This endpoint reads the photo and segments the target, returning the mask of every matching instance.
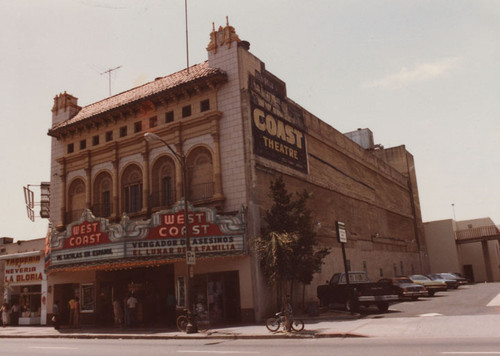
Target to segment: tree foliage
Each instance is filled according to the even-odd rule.
[[[270,194],[273,200],[273,205],[266,212],[264,219],[267,224],[263,234],[257,241],[257,248],[259,253],[262,270],[267,282],[278,285],[278,299],[280,299],[286,287],[293,288],[294,281],[304,284],[311,284],[314,273],[318,271],[329,251],[326,247],[321,248],[316,239],[311,211],[306,207],[310,194],[305,190],[300,193],[296,193],[295,197],[287,191],[283,178],[280,177],[270,183]]]

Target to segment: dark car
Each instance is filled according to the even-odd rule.
[[[426,288],[422,285],[416,284],[411,280],[407,277],[396,277],[394,278],[385,278],[378,281],[380,283],[390,283],[393,287],[394,293],[399,295],[399,299],[410,298],[413,300],[417,300],[419,297],[423,297],[428,296],[428,292]]]
[[[470,282],[470,280],[464,277],[461,274],[457,273],[451,272],[449,273],[445,273],[443,274],[448,275],[451,277],[456,279],[459,283],[459,285],[469,284]]]
[[[445,282],[448,288],[457,289],[459,285],[459,282],[455,279],[449,276],[446,275],[448,274],[440,273],[432,273],[434,274],[430,274],[427,276],[433,280],[440,280]]]

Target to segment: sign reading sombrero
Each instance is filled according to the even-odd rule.
[[[78,222],[69,225],[64,233],[53,232],[51,239],[51,247],[49,269],[65,266],[88,264],[110,264],[140,259],[170,259],[174,260],[185,257],[186,249],[186,237],[183,202],[179,202],[172,210],[156,212],[149,221],[131,221],[125,213],[119,224],[109,224],[107,219],[95,218],[90,211],[86,210]],[[189,239],[192,250],[196,252],[198,259],[206,256],[239,255],[246,253],[245,232],[245,226],[242,213],[235,215],[227,216],[217,215],[214,209],[208,208],[195,208],[190,205],[188,215]]]

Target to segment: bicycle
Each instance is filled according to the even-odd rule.
[[[281,312],[277,312],[274,317],[271,317],[266,320],[266,327],[269,331],[274,332],[278,332],[279,329],[282,324],[284,330],[286,328],[285,321],[285,315]],[[304,323],[302,320],[293,318],[292,314],[291,316],[290,314],[291,322],[291,327],[293,331],[299,332],[303,330],[304,328]]]
[[[193,323],[197,325],[198,331],[204,332],[208,330],[210,326],[210,325],[208,317],[202,317],[197,313],[193,313],[192,320]],[[179,331],[184,332],[186,332],[188,321],[187,311],[185,309],[184,313],[186,314],[179,315],[176,320],[176,325]]]

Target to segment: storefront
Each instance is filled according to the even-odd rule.
[[[137,323],[146,326],[157,326],[174,325],[176,315],[186,309],[186,281],[187,277],[184,214],[176,204],[173,209],[154,213],[148,221],[130,221],[125,215],[119,224],[109,224],[108,219],[96,218],[87,209],[78,222],[70,224],[63,233],[53,232],[46,266],[54,290],[52,303],[56,300],[60,302],[61,318],[63,325],[69,321],[69,309],[66,301],[79,296],[81,307],[81,319],[83,324],[110,325],[114,323],[113,303],[116,299],[123,308],[128,296],[132,295],[138,300]],[[246,257],[245,227],[241,214],[226,216],[217,215],[214,209],[189,207],[189,219],[190,243],[195,256],[196,265],[195,272],[190,279],[190,299],[200,313],[205,313],[212,322],[240,320],[240,279],[238,269],[223,262]]]
[[[46,315],[47,315],[46,305],[47,299],[47,279],[44,270],[44,264],[43,251],[32,251],[30,252],[11,254],[0,257],[0,260],[5,261],[4,286],[4,299],[10,307],[17,305],[19,306],[18,320],[11,320],[11,325],[46,325],[47,321]]]

